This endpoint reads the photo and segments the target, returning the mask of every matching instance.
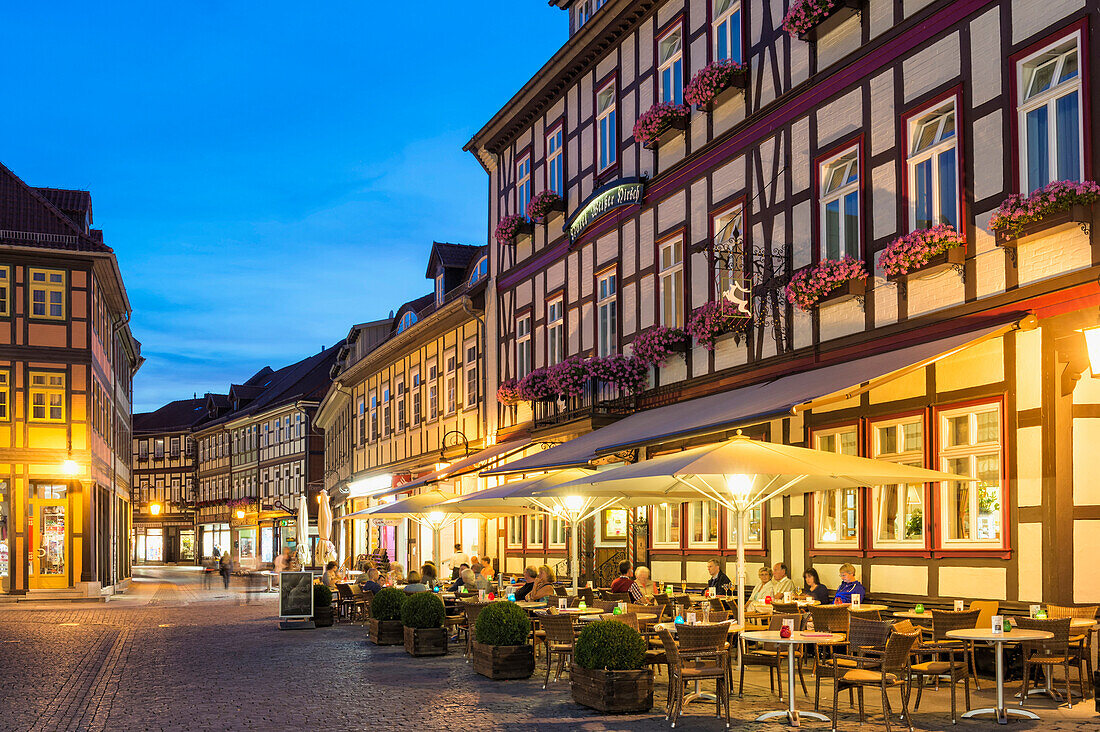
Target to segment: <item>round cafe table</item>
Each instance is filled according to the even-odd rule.
[[[829,721],[828,716],[812,711],[800,711],[795,708],[796,672],[794,649],[796,645],[812,645],[820,643],[830,644],[844,641],[844,636],[839,634],[793,631],[788,638],[782,638],[779,631],[754,631],[742,631],[742,639],[787,646],[788,666],[788,709],[766,712],[757,717],[756,721],[761,722],[783,717],[787,718],[791,726],[799,727],[802,716],[821,721]]]
[[[995,646],[996,670],[996,707],[971,710],[962,714],[965,719],[993,713],[1000,724],[1007,724],[1009,716],[1013,715],[1029,719],[1038,720],[1039,716],[1032,711],[1016,707],[1006,708],[1004,694],[1004,677],[1003,646],[1007,643],[1047,640],[1053,638],[1053,634],[1047,631],[1025,630],[1014,627],[1011,631],[995,633],[990,628],[981,628],[952,630],[945,633],[948,637],[962,640],[982,642]]]

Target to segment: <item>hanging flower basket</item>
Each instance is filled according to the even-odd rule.
[[[898,281],[918,272],[927,273],[934,269],[938,270],[945,265],[962,265],[965,260],[965,237],[952,226],[941,224],[930,228],[918,230],[893,240],[884,250],[879,261],[889,280]]]
[[[657,326],[641,332],[634,338],[632,351],[634,356],[646,364],[663,367],[674,352],[686,352],[690,344],[690,337],[682,329]]]
[[[571,356],[563,361],[547,368],[547,386],[556,396],[562,398],[582,395],[591,375],[586,361],[578,356]]]
[[[518,386],[520,397],[527,401],[543,401],[553,399],[556,395],[549,381],[549,370],[545,368],[536,368],[520,380]]]
[[[864,263],[849,256],[839,260],[823,260],[816,265],[806,268],[795,273],[786,287],[786,298],[796,307],[804,311],[809,312],[822,303],[862,296],[866,290],[866,279],[868,275]]]
[[[519,236],[532,235],[534,230],[532,222],[522,216],[515,214],[503,216],[499,221],[495,231],[495,237],[498,242],[503,245],[513,245]]]
[[[642,392],[648,387],[649,373],[649,366],[636,357],[619,354],[608,355],[608,356],[590,358],[587,363],[589,372],[593,378],[609,383],[630,394],[637,394]]]
[[[731,334],[737,339],[747,332],[752,320],[731,301],[723,297],[706,303],[693,311],[687,323],[686,330],[695,339],[698,344],[709,350],[713,350],[721,335]]]
[[[694,76],[684,90],[684,100],[700,111],[709,112],[745,89],[747,73],[745,64],[727,60],[721,60],[704,67]]]
[[[530,202],[527,208],[527,217],[532,221],[544,222],[550,218],[551,214],[556,213],[564,213],[565,209],[565,201],[559,194],[551,190],[547,190],[535,195]]]
[[[794,0],[783,20],[782,27],[791,36],[807,42],[815,42],[833,30],[862,9],[863,0]]]
[[[656,149],[664,143],[687,129],[687,124],[690,114],[690,108],[686,105],[678,105],[671,102],[661,102],[652,106],[638,118],[633,130],[635,140],[641,143],[646,149]]]
[[[498,388],[497,397],[498,402],[507,406],[517,404],[523,400],[519,386],[519,381],[515,379],[508,379],[501,383]]]
[[[1077,223],[1087,228],[1093,221],[1093,214],[1100,197],[1100,184],[1093,181],[1055,181],[1026,197],[1019,194],[1010,195],[993,214],[989,226],[996,234],[997,244],[1003,246],[1014,246],[1017,239],[1066,223]]]

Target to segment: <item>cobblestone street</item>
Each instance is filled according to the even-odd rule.
[[[492,682],[474,674],[458,652],[437,659],[412,659],[399,647],[378,648],[365,642],[365,628],[355,623],[312,631],[280,632],[277,628],[275,595],[201,588],[197,572],[157,568],[136,579],[128,595],[105,604],[0,605],[0,730],[454,729],[619,730],[657,730],[669,728],[656,708],[645,716],[603,717],[572,703],[565,680],[543,692],[540,681]],[[1091,699],[1068,712],[1040,699],[1029,704],[1044,717],[1041,723],[1013,723],[1013,729],[1077,729],[1100,726]],[[750,722],[759,712],[780,706],[767,691],[767,680],[762,671],[750,671],[744,700],[732,705],[735,728],[781,729]],[[927,694],[915,721],[918,729],[950,729],[947,689]],[[877,700],[868,694],[869,722],[860,727],[857,715],[842,702],[841,729],[880,729]],[[717,730],[725,727],[712,718],[713,706],[691,705],[683,729]],[[957,729],[990,729],[990,721],[965,721]],[[992,683],[975,696],[974,707],[990,701]],[[800,707],[812,706],[812,676],[807,672],[811,701],[799,696]],[[663,676],[658,679],[656,698],[662,700],[665,692]],[[828,729],[827,723],[805,721],[808,729]],[[830,684],[822,690],[831,699]]]

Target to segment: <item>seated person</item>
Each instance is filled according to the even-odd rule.
[[[804,573],[805,586],[803,592],[804,595],[811,597],[823,605],[829,603],[829,593],[828,588],[821,584],[818,573],[815,568],[808,568]]]
[[[773,597],[780,600],[784,598],[784,593],[789,592],[793,596],[797,594],[797,590],[793,581],[790,577],[789,569],[784,562],[780,562],[774,565],[772,572],[772,581],[774,585],[775,592]]]
[[[544,600],[555,596],[554,582],[557,581],[553,571],[548,565],[543,565],[538,568],[538,573],[531,590],[527,595],[527,599],[531,601]]]
[[[481,558],[482,570],[480,574],[484,577],[491,583],[494,579],[495,575],[492,565],[492,560],[486,556]]]
[[[634,571],[635,582],[648,602],[652,602],[653,598],[656,593],[656,585],[651,579],[650,570],[644,566],[639,566]]]
[[[340,579],[337,562],[331,561],[326,564],[325,572],[322,577],[322,583],[327,586],[330,590],[336,591],[336,582]]]
[[[392,563],[390,573],[392,585],[396,586],[405,584],[405,573],[403,565],[400,563]]]
[[[776,598],[775,585],[772,578],[772,571],[766,567],[763,567],[758,571],[759,581],[750,595],[749,602],[755,602],[764,603],[766,597]]]
[[[610,590],[613,593],[624,593],[629,594],[631,602],[637,604],[645,604],[645,598],[641,589],[633,579],[633,569],[630,561],[624,560],[618,564],[619,576],[611,585]]]
[[[867,591],[861,583],[856,579],[854,565],[847,563],[840,567],[839,573],[841,582],[836,591],[834,598],[834,603],[851,603],[853,596],[858,596],[861,602],[866,598]]]
[[[421,581],[430,589],[434,589],[438,581],[437,571],[434,563],[429,561],[423,564],[420,571]]]
[[[455,593],[459,592],[464,586],[467,592],[476,594],[478,589],[476,583],[473,571],[469,567],[465,567],[460,570],[460,577],[449,588],[449,592]]]
[[[538,576],[538,571],[536,567],[532,566],[527,566],[524,571],[522,579],[522,583],[514,588],[514,600],[521,601],[525,600],[533,588]]]
[[[358,583],[364,591],[369,591],[376,594],[382,590],[382,586],[378,582],[380,575],[377,569],[371,567],[364,574],[360,576]]]
[[[483,590],[487,591],[491,590],[492,586],[489,579],[485,577],[483,565],[476,564],[471,567],[471,571],[474,575],[475,586],[477,590]]]
[[[415,569],[409,572],[407,579],[407,583],[404,588],[404,592],[411,594],[414,593],[430,591],[429,590],[428,586],[421,582],[421,576]]]
[[[733,593],[731,581],[725,573],[721,571],[718,559],[709,559],[707,565],[710,578],[707,583],[707,588],[714,588],[718,596],[728,596]]]

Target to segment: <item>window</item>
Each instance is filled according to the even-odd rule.
[[[527,208],[531,199],[531,166],[530,155],[528,154],[519,159],[516,167],[517,213],[521,216],[526,216]]]
[[[438,386],[438,375],[435,363],[429,363],[428,372],[429,385],[428,388],[428,411],[429,419],[435,420],[439,415]]]
[[[30,376],[31,382],[30,394],[31,400],[31,420],[35,421],[58,422],[65,420],[65,401],[66,391],[64,374],[44,372],[32,372]]]
[[[165,451],[165,444],[163,438],[157,438],[154,442],[154,458],[161,461],[164,457]]]
[[[392,423],[391,419],[392,413],[392,402],[391,393],[389,385],[382,386],[382,432],[384,437],[389,435],[392,430]]]
[[[550,530],[548,544],[549,548],[558,548],[565,547],[568,527],[568,523],[566,519],[558,517],[551,517],[550,522]]]
[[[65,319],[66,272],[57,270],[30,269],[31,313],[32,317],[54,319]]]
[[[468,343],[466,346],[466,358],[465,369],[466,381],[465,385],[466,397],[466,406],[469,407],[476,405],[479,393],[478,374],[478,350],[475,343]]]
[[[9,410],[10,400],[10,372],[7,370],[0,370],[0,421],[5,421],[9,420],[11,415]]]
[[[591,9],[589,4],[589,0],[582,0],[576,7],[576,26],[578,30],[591,18]]]
[[[419,369],[412,370],[412,425],[415,426],[420,424],[422,415],[421,394],[421,379]]]
[[[976,483],[962,482],[941,484],[942,525],[946,542],[979,542],[1001,544],[1003,501],[1001,467],[1001,419],[999,405],[993,404],[939,413],[939,437],[941,470],[978,479]]]
[[[446,402],[447,414],[453,414],[457,409],[457,363],[455,351],[450,351],[446,357]]]
[[[597,147],[598,171],[604,171],[617,163],[618,134],[617,129],[617,90],[615,82],[611,82],[597,92],[596,103]]]
[[[435,302],[436,306],[440,306],[444,303],[445,297],[444,273],[442,271],[436,275],[434,279],[434,286]]]
[[[713,52],[714,61],[728,60],[740,63],[742,59],[741,44],[741,3],[737,0],[714,0],[713,10],[714,16],[712,24]]]
[[[10,301],[11,289],[11,266],[0,266],[0,317],[11,316],[11,305]]]
[[[564,173],[563,126],[559,125],[546,137],[547,189],[564,197]],[[522,209],[521,213],[525,213],[526,209]]]
[[[747,519],[746,547],[762,548],[763,544],[762,539],[762,508],[758,506],[750,510]],[[736,548],[738,528],[736,514],[727,511],[727,546]]]
[[[724,298],[736,302],[744,302],[749,295],[745,290],[745,281],[747,277],[742,238],[743,208],[739,205],[716,216],[713,221],[714,239],[712,243],[712,259],[714,270],[713,274],[716,298]]]
[[[815,533],[817,545],[843,545],[858,546],[859,508],[859,490],[855,488],[845,488],[815,493]],[[844,455],[858,455],[858,432],[854,426],[814,434],[817,449]]]
[[[355,419],[357,439],[358,445],[362,446],[366,441],[366,404],[364,398],[359,398],[357,402]]]
[[[396,391],[397,407],[397,427],[398,431],[403,431],[406,426],[406,411],[405,384],[403,379],[397,383]]]
[[[668,327],[682,327],[684,319],[683,306],[684,297],[683,278],[683,266],[681,240],[677,239],[673,241],[660,245],[659,256],[659,287],[661,324]]]
[[[894,484],[875,487],[873,491],[874,517],[874,533],[876,544],[882,546],[905,543],[923,546],[924,530],[924,484]],[[924,467],[924,432],[923,419],[919,416],[902,420],[876,423],[871,426],[872,450],[874,458],[920,467]]]
[[[527,545],[540,547],[543,545],[544,537],[545,515],[541,513],[532,514],[528,516],[528,522]]]
[[[523,536],[524,516],[510,516],[508,519],[507,544],[509,548],[518,548],[523,546]]]
[[[372,391],[369,396],[370,410],[370,437],[371,441],[377,440],[379,435],[378,406],[377,394]]]
[[[909,138],[909,150],[908,165],[911,230],[925,229],[942,223],[958,228],[958,179],[955,101],[947,104],[910,120],[908,124]]]
[[[841,259],[846,256],[859,257],[859,169],[858,150],[852,149],[821,165],[821,189],[822,257],[828,259]]]
[[[172,458],[178,458],[180,455],[180,438],[176,437],[172,437],[170,441],[170,450]]]
[[[667,34],[658,41],[658,101],[663,102],[671,102],[678,105],[683,103],[683,93],[682,28],[677,28]]]
[[[516,337],[517,378],[523,378],[533,369],[531,339],[531,315],[524,315],[517,320]]]
[[[481,257],[472,271],[468,280],[468,284],[473,284],[479,281],[488,274],[488,261],[487,257]]]
[[[617,352],[618,348],[617,314],[617,275],[613,271],[597,276],[598,356],[606,356]]]
[[[401,333],[408,328],[417,322],[417,317],[415,313],[410,310],[402,315],[397,328],[397,333]],[[437,300],[438,298],[438,290],[437,292]]]
[[[695,501],[687,504],[688,522],[688,540],[689,546],[700,546],[717,547],[718,541],[718,503],[711,501]]]
[[[1023,157],[1021,167],[1025,189],[1029,194],[1055,180],[1081,181],[1083,177],[1083,102],[1079,52],[1079,34],[1075,35],[1026,58],[1018,64],[1020,145]]]
[[[553,365],[564,361],[564,328],[563,299],[559,297],[549,302],[547,306],[547,357],[548,365]]]

